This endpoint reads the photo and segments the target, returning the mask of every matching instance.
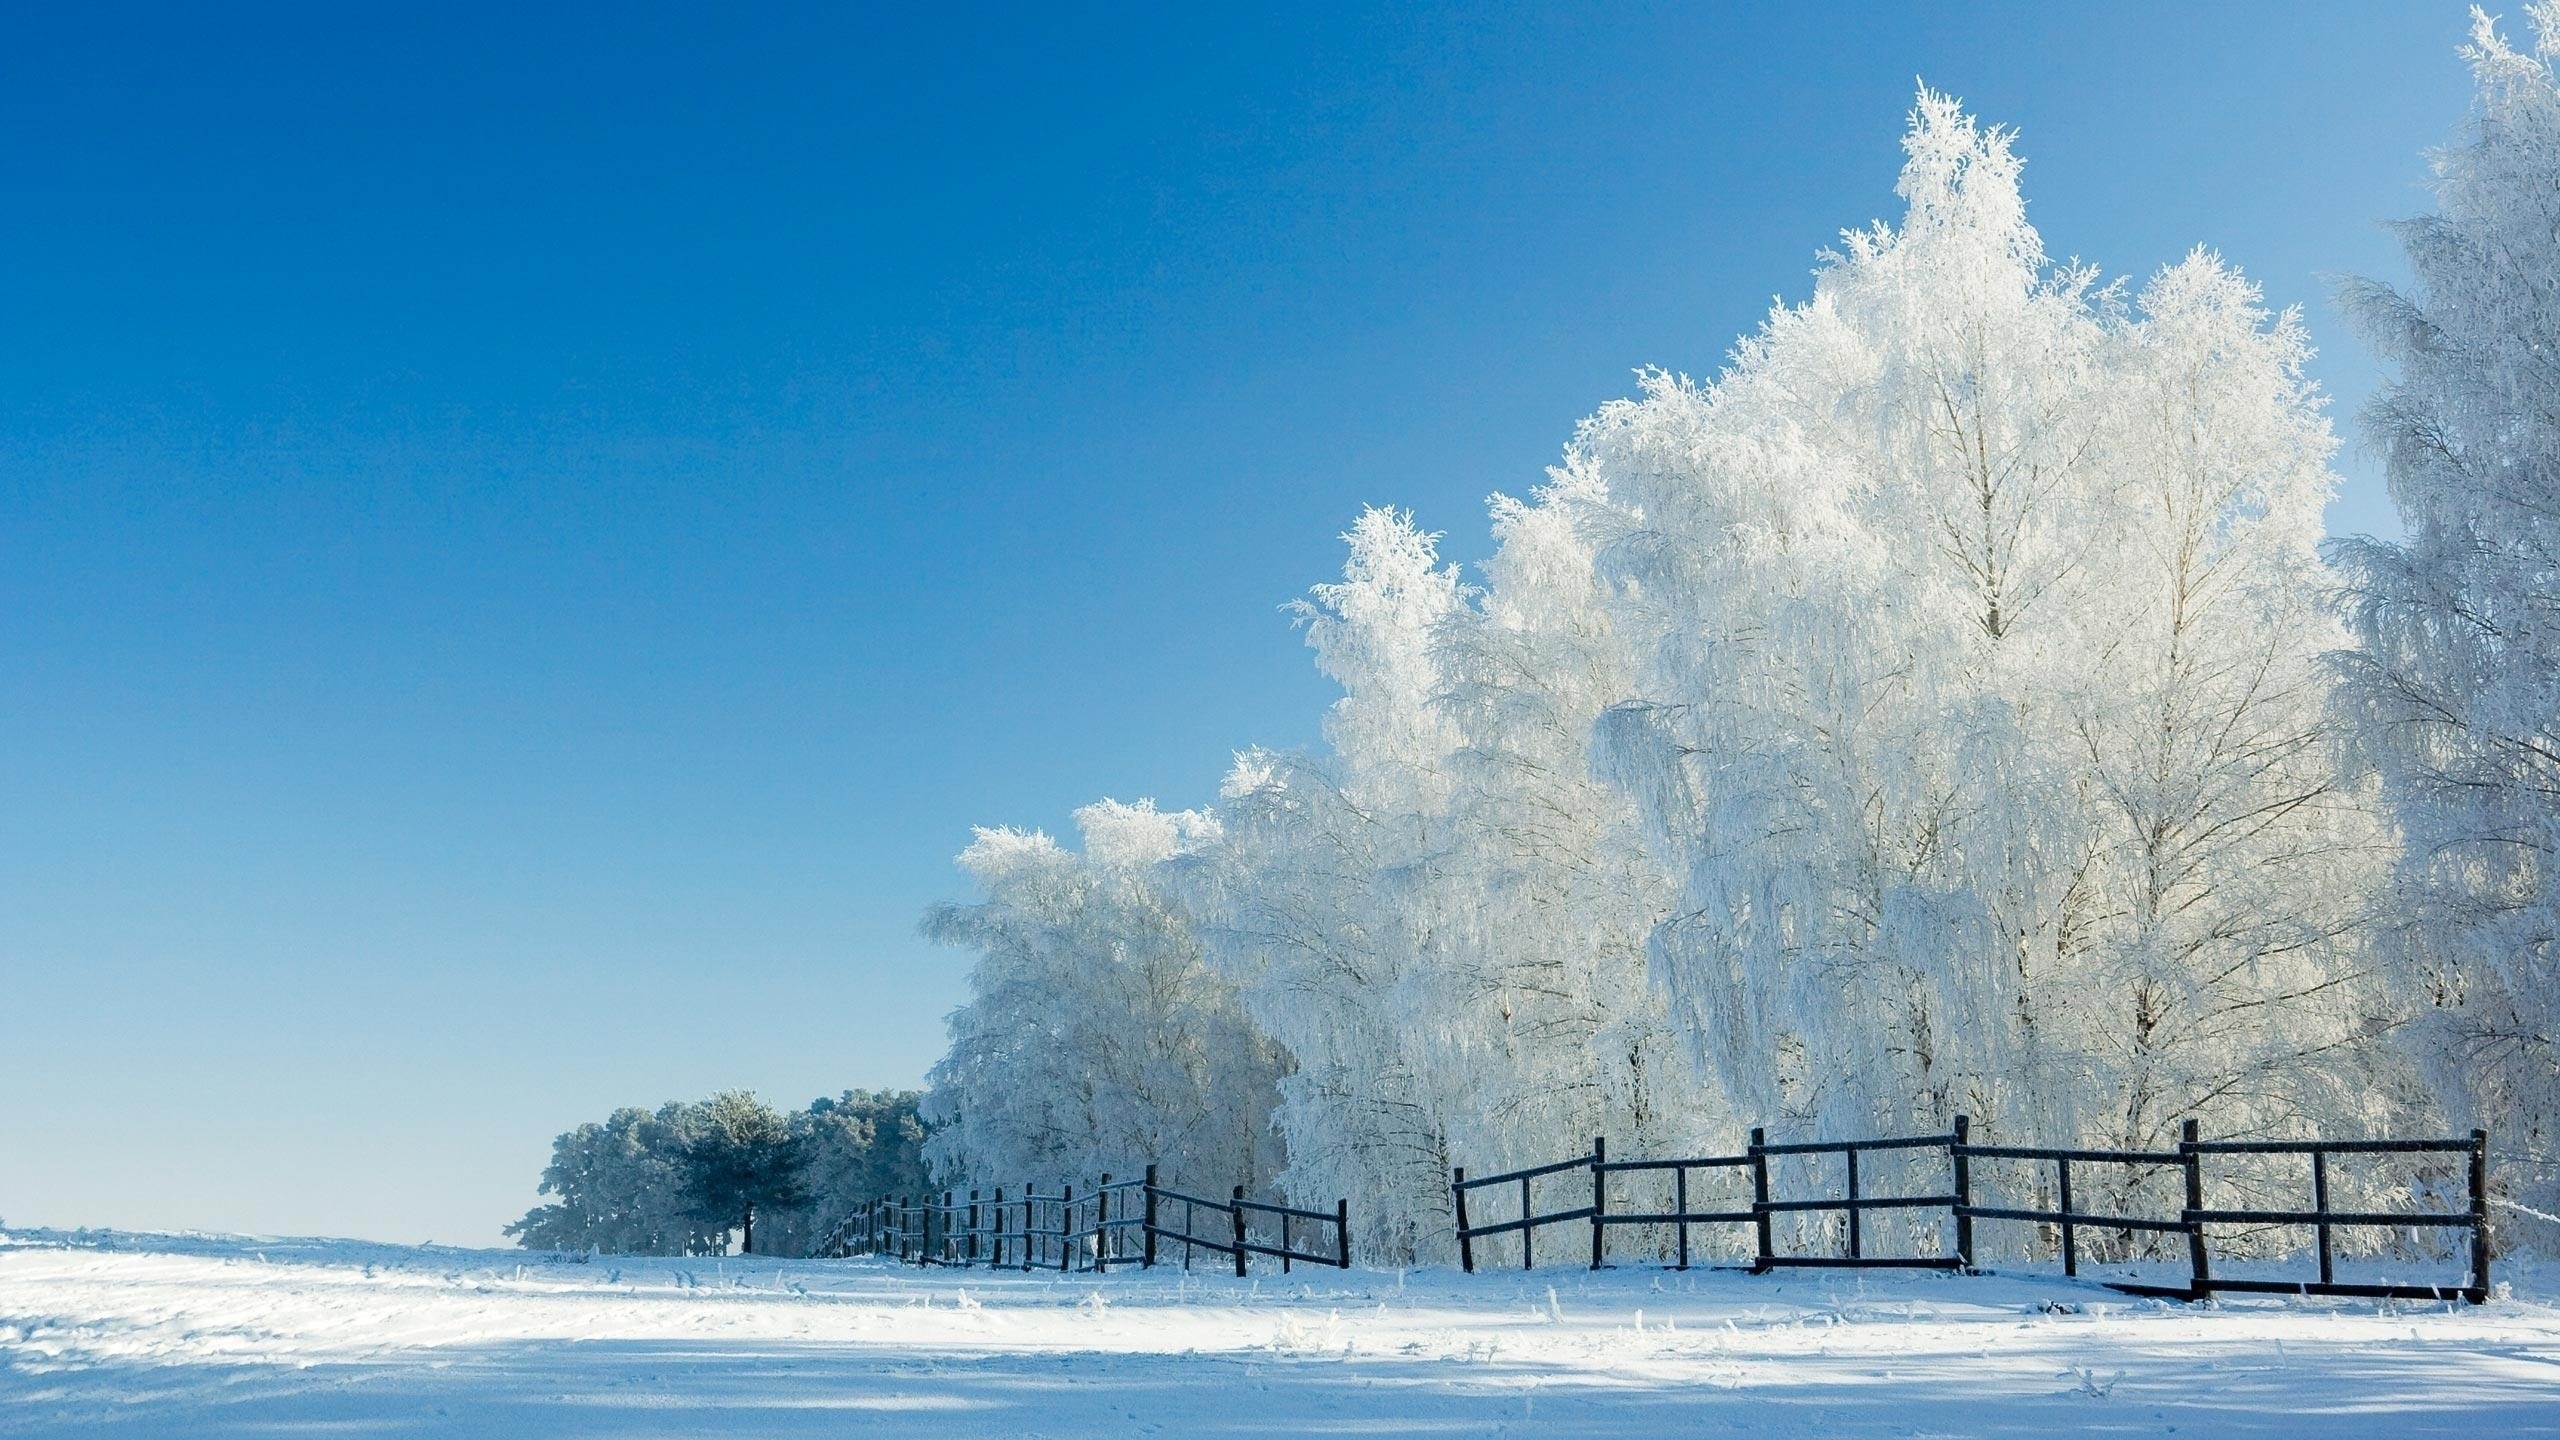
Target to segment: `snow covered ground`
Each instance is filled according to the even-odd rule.
[[[2198,1308],[2130,1299],[2056,1278],[1547,1271],[1480,1276],[1319,1272],[1248,1279],[1163,1271],[1098,1278],[924,1272],[872,1262],[562,1259],[333,1241],[23,1233],[0,1244],[0,1435],[881,1436],[1511,1434],[1547,1436],[2225,1434],[2360,1436],[2560,1434],[2560,1307],[2510,1298],[2482,1307],[2234,1300]]]

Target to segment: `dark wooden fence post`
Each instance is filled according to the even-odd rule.
[[[1452,1183],[1462,1268],[1463,1273],[1473,1273],[1472,1237],[1468,1218],[1464,1167],[1457,1167],[1452,1169]]]
[[[2325,1151],[2314,1149],[2310,1156],[2315,1211],[2320,1217],[2315,1229],[2320,1281],[2324,1285],[2333,1283],[2332,1228],[2328,1221],[2330,1208]]]
[[[1142,1268],[1152,1268],[1157,1258],[1157,1237],[1155,1232],[1159,1222],[1159,1205],[1157,1191],[1157,1165],[1151,1162],[1145,1168],[1142,1185]]]
[[[1351,1265],[1351,1249],[1348,1231],[1347,1198],[1338,1198],[1336,1212],[1338,1268],[1348,1270]]]
[[[2197,1121],[2191,1118],[2183,1122],[2179,1150],[2183,1162],[2186,1214],[2185,1218],[2191,1265],[2190,1299],[2201,1300],[2209,1295],[2210,1268],[2203,1222],[2195,1217],[2204,1209]]]
[[[1689,1225],[1685,1218],[1688,1212],[1687,1179],[1687,1166],[1675,1167],[1675,1213],[1683,1217],[1676,1225],[1677,1268],[1684,1271],[1689,1268]]]
[[[980,1192],[973,1189],[969,1194],[966,1248],[964,1265],[973,1267],[979,1257],[981,1223]]]
[[[2062,1257],[2065,1277],[2077,1277],[2075,1212],[2071,1174],[2071,1161],[2066,1157],[2057,1160],[2059,1208],[2063,1216],[2060,1229]]]
[[[1071,1220],[1073,1205],[1071,1184],[1062,1184],[1059,1215],[1059,1270],[1063,1273],[1070,1269],[1072,1254],[1069,1238],[1074,1228]]]
[[[1096,1191],[1096,1203],[1097,1207],[1094,1232],[1096,1273],[1106,1273],[1109,1260],[1109,1248],[1112,1232],[1109,1227],[1111,1175],[1106,1171],[1101,1177],[1101,1188]]]
[[[1861,1210],[1857,1203],[1860,1198],[1859,1151],[1853,1146],[1844,1151],[1846,1171],[1846,1237],[1848,1258],[1855,1259],[1862,1258]]]
[[[1293,1264],[1291,1237],[1291,1221],[1293,1217],[1284,1209],[1280,1214],[1279,1248],[1282,1252],[1281,1261],[1284,1275],[1291,1273]]]
[[[2471,1292],[2468,1298],[2474,1303],[2486,1303],[2490,1296],[2490,1269],[2491,1247],[2488,1227],[2486,1158],[2487,1132],[2483,1127],[2472,1130],[2468,1169],[2472,1231],[2471,1266]]]
[[[990,1263],[990,1269],[1002,1268],[1004,1264],[1003,1230],[1005,1203],[1003,1187],[996,1187],[993,1193],[992,1212],[992,1237]]]
[[[1751,1273],[1764,1274],[1781,1266],[1921,1267],[1979,1274],[1975,1219],[2053,1225],[2063,1275],[2078,1278],[2078,1231],[2093,1224],[2131,1244],[2137,1231],[2186,1236],[2191,1274],[2183,1288],[2109,1279],[2110,1289],[2203,1303],[2222,1293],[2315,1294],[2486,1302],[2492,1289],[2486,1130],[2474,1128],[2467,1139],[2202,1140],[2200,1119],[2182,1119],[2175,1152],[2064,1148],[1972,1142],[1969,1117],[1957,1114],[1947,1135],[1771,1145],[1764,1128],[1753,1127],[1745,1155],[1612,1163],[1600,1135],[1586,1155],[1470,1181],[1463,1166],[1449,1171],[1462,1268],[1474,1273],[1473,1238],[1484,1233],[1521,1232],[1523,1269],[1534,1269],[1535,1227],[1584,1217],[1592,1220],[1592,1269],[1608,1268],[1606,1224],[1658,1221],[1673,1224],[1678,1265],[1689,1265],[1689,1168],[1748,1166],[1753,1197],[1749,1210],[1694,1216],[1703,1221],[1753,1223],[1758,1246]],[[2463,1154],[2467,1160],[2468,1208],[2430,1208],[2403,1214],[2333,1209],[2328,1158],[2338,1154]],[[2472,1231],[2467,1285],[2339,1283],[2335,1245],[2338,1227],[2396,1230],[2432,1226]],[[2311,1161],[2311,1209],[2209,1208],[2202,1161],[2207,1155],[2299,1155]],[[2211,1260],[2211,1226],[2301,1225],[2316,1231],[2317,1279],[2216,1277]],[[2081,1212],[2075,1172],[2093,1164],[2133,1167],[2125,1192],[2147,1192],[2158,1171],[2175,1165],[2184,1184],[2180,1213],[2172,1219]],[[1942,1146],[1949,1152],[1952,1194],[1942,1197],[1869,1197],[1866,1150],[1924,1151]],[[1875,1258],[1865,1255],[1864,1209],[1950,1206],[1955,1255],[1938,1254],[1938,1233],[1912,1237]],[[1983,1157],[2055,1164],[2052,1200],[2012,1201],[1996,1186],[1993,1209],[1977,1206],[1970,1161]],[[1771,1160],[1832,1154],[1843,1156],[1845,1196],[1777,1200]],[[1614,1170],[1672,1170],[1674,1210],[1666,1215],[1612,1213],[1607,1184]],[[1846,1255],[1792,1253],[1808,1241],[1804,1226],[1791,1230],[1791,1254],[1776,1254],[1774,1224],[1777,1213],[1842,1211]],[[1587,1210],[1537,1214],[1533,1179],[1589,1167],[1593,1197]],[[1519,1218],[1478,1228],[1472,1224],[1467,1190],[1519,1181]],[[1347,1199],[1336,1201],[1337,1264],[1349,1268]],[[1283,1213],[1279,1249],[1286,1272],[1296,1254],[1288,1212]],[[1236,1227],[1240,1272],[1247,1235],[1239,1212]],[[2429,1161],[2422,1173],[2442,1177],[2444,1167]],[[1232,1209],[1245,1208],[1240,1185]],[[1296,1215],[1321,1222],[1321,1212]]]
[[[1592,1154],[1592,1166],[1591,1269],[1596,1270],[1604,1268],[1607,1194],[1605,1136],[1595,1136]]]
[[[1956,1214],[1953,1218],[1956,1254],[1959,1265],[1969,1270],[1973,1265],[1973,1218],[1966,1213],[1972,1206],[1969,1159],[1965,1149],[1969,1144],[1969,1116],[1958,1115],[1954,1117],[1951,1163]]]
[[[1242,1278],[1247,1274],[1246,1226],[1245,1213],[1243,1209],[1244,1187],[1240,1184],[1233,1187],[1229,1209],[1232,1225],[1234,1266],[1237,1277]]]
[[[1032,1271],[1036,1263],[1036,1243],[1033,1232],[1035,1227],[1035,1187],[1033,1182],[1025,1182],[1022,1193],[1024,1216],[1021,1234],[1021,1245],[1023,1253],[1022,1269],[1026,1272]]]
[[[1767,1157],[1763,1149],[1765,1143],[1765,1129],[1756,1126],[1751,1132],[1748,1154],[1751,1160],[1754,1188],[1754,1214],[1758,1253],[1752,1273],[1765,1273],[1772,1268],[1773,1250],[1771,1213],[1769,1209],[1770,1191]]]

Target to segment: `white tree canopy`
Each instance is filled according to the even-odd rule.
[[[2345,699],[2385,785],[2404,842],[2398,871],[2405,943],[2429,1006],[2423,1052],[2436,1062],[2440,1088],[2492,1133],[2501,1179],[2531,1210],[2560,1211],[2560,777],[2560,75],[2560,5],[2527,6],[2539,42],[2533,54],[2514,50],[2476,9],[2469,57],[2478,83],[2474,111],[2460,141],[2434,156],[2437,213],[2397,227],[2417,285],[2406,294],[2370,281],[2349,286],[2344,297],[2396,377],[2363,416],[2372,442],[2385,458],[2406,538],[2344,542],[2337,553],[2354,591],[2357,649],[2344,654]]]
[[[1245,1019],[1230,987],[1203,966],[1189,918],[1169,903],[1153,876],[1157,867],[1216,835],[1217,823],[1205,814],[1105,801],[1076,812],[1085,853],[1071,853],[1040,833],[983,828],[960,861],[987,898],[977,905],[939,907],[925,921],[927,935],[977,952],[972,1001],[951,1017],[952,1047],[933,1071],[923,1117],[934,1127],[925,1159],[943,1175],[994,1183],[1056,1180],[1159,1163],[1167,1183],[1254,1183],[1279,1169],[1281,1147],[1270,1123],[1281,1056]]]
[[[2389,844],[2374,793],[2334,743],[2329,655],[2347,643],[2317,548],[2332,446],[2299,323],[2203,249],[2134,286],[2051,262],[2025,211],[2013,138],[1924,89],[1905,137],[1901,222],[1846,233],[1802,304],[1780,305],[1711,382],[1644,370],[1639,394],[1592,415],[1534,494],[1492,501],[1494,552],[1471,585],[1408,514],[1373,508],[1352,526],[1345,574],[1299,607],[1320,670],[1341,687],[1320,754],[1242,753],[1212,815],[1097,807],[1080,858],[1035,835],[987,830],[962,858],[987,902],[937,912],[928,929],[980,953],[975,991],[935,1082],[944,1163],[1093,1169],[1171,1144],[1252,1175],[1278,1152],[1224,1153],[1186,1136],[1278,1133],[1285,1189],[1305,1203],[1358,1196],[1363,1252],[1390,1261],[1445,1253],[1450,1165],[1488,1170],[1560,1157],[1605,1132],[1626,1152],[1729,1151],[1754,1120],[1837,1135],[1941,1124],[1955,1111],[2045,1142],[2157,1145],[2191,1116],[2228,1135],[2382,1130],[2426,1103],[2381,1039],[2399,1019],[2376,972]],[[1182,1067],[1133,1054],[1131,1029],[1161,1026]]]

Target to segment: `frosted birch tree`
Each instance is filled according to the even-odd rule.
[[[1591,747],[1595,723],[1632,686],[1638,667],[1618,632],[1593,538],[1577,525],[1576,478],[1557,475],[1525,503],[1494,497],[1495,554],[1485,563],[1486,588],[1438,637],[1446,687],[1443,704],[1464,742],[1452,758],[1451,842],[1437,920],[1470,1013],[1482,1123],[1459,1128],[1480,1166],[1536,1163],[1535,1134],[1604,1133],[1636,1152],[1659,1152],[1728,1139],[1733,1119],[1680,1042],[1665,995],[1649,980],[1645,945],[1675,900],[1669,879],[1646,852],[1635,807],[1592,772]]]
[[[1558,1145],[1604,1132],[1635,1148],[1693,1146],[1729,1128],[1716,1090],[1702,1084],[1644,970],[1643,941],[1669,901],[1669,887],[1642,851],[1631,808],[1589,772],[1591,722],[1626,683],[1624,657],[1610,633],[1589,545],[1563,507],[1497,499],[1489,589],[1465,587],[1407,515],[1372,509],[1353,527],[1344,580],[1320,587],[1303,611],[1321,669],[1344,687],[1322,758],[1248,753],[1230,778],[1224,841],[1186,864],[1186,885],[1217,963],[1239,982],[1248,1009],[1297,1060],[1280,1117],[1291,1144],[1290,1191],[1308,1201],[1346,1194],[1378,1197],[1365,1247],[1380,1259],[1444,1258],[1449,1246],[1449,1167],[1461,1158],[1481,1170],[1552,1159]]]
[[[1038,832],[983,829],[959,861],[986,897],[979,904],[939,906],[924,922],[928,936],[975,951],[970,1000],[950,1018],[951,1049],[933,1069],[922,1115],[934,1129],[924,1157],[948,1183],[1058,1180],[1159,1163],[1167,1183],[1258,1185],[1280,1168],[1282,1148],[1270,1124],[1283,1059],[1243,1015],[1231,986],[1204,966],[1191,923],[1151,878],[1155,867],[1217,834],[1210,816],[1103,801],[1076,812],[1085,851],[1073,854]]]
[[[2314,546],[2329,484],[2327,429],[2300,374],[2301,333],[2209,255],[2191,256],[2133,297],[2078,267],[2051,267],[2024,216],[2011,140],[1925,92],[1906,143],[1905,222],[1847,235],[1805,305],[1780,309],[1711,386],[1661,374],[1585,426],[1564,466],[1596,501],[1632,633],[1652,637],[1648,670],[1603,723],[1600,760],[1637,801],[1682,902],[1653,936],[1654,973],[1741,1108],[1835,1134],[1940,1122],[1955,1110],[2038,1136],[2148,1145],[2195,1113],[2225,1132],[2297,1131],[2408,1093],[2367,1085],[2381,1013],[2363,942],[2382,850],[2370,803],[2342,777],[2324,723],[2323,653],[2338,643]]]
[[[2477,9],[2468,57],[2478,84],[2474,110],[2459,141],[2434,155],[2436,213],[2397,227],[2417,285],[2405,293],[2372,282],[2348,286],[2344,298],[2396,376],[2363,416],[2369,437],[2385,459],[2406,538],[2344,542],[2336,553],[2353,586],[2358,649],[2345,654],[2346,696],[2386,786],[2403,840],[2398,876],[2408,919],[2402,939],[2428,1006],[2423,1035],[2441,1087],[2467,1116],[2491,1127],[2501,1183],[2533,1211],[2560,1212],[2560,779],[2560,76],[2560,6],[2527,6],[2538,42],[2531,54],[2513,48]],[[2549,1246],[2560,1232],[2526,1215],[2517,1218]]]
[[[1324,721],[1330,756],[1283,756],[1257,750],[1240,755],[1224,786],[1223,837],[1175,868],[1215,966],[1237,986],[1256,1023],[1291,1057],[1277,1118],[1290,1147],[1289,1192],[1301,1197],[1375,1196],[1362,1217],[1364,1252],[1406,1258],[1426,1243],[1424,1222],[1446,1210],[1450,1118],[1469,1102],[1460,1075],[1429,1063],[1449,1007],[1425,898],[1448,837],[1445,819],[1457,733],[1435,702],[1442,684],[1433,644],[1440,627],[1463,610],[1467,591],[1405,515],[1372,509],[1346,537],[1351,553],[1343,581],[1321,586],[1300,609],[1319,667],[1345,691]]]

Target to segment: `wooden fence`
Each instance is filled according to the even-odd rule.
[[[1537,1231],[1554,1226],[1587,1227],[1591,1268],[1608,1266],[1610,1230],[1630,1225],[1667,1229],[1668,1264],[1689,1269],[1693,1227],[1750,1227],[1753,1274],[1780,1268],[1924,1268],[1973,1272],[1977,1223],[2033,1223],[2054,1235],[2065,1275],[2078,1275],[2082,1233],[2101,1232],[2127,1248],[2142,1234],[2183,1236],[2189,1277],[2183,1285],[2107,1282],[2130,1293],[2196,1300],[2224,1292],[2486,1301],[2490,1287],[2485,1175],[2486,1131],[2456,1140],[2204,1141],[2189,1120],[2174,1151],[2127,1151],[1974,1144],[1964,1116],[1944,1135],[1770,1144],[1758,1128],[1740,1155],[1610,1160],[1603,1137],[1585,1155],[1473,1179],[1458,1167],[1451,1178],[1462,1267],[1475,1270],[1478,1240],[1517,1233],[1523,1269],[1535,1265]],[[2459,1210],[2350,1210],[2331,1204],[2331,1162],[2336,1156],[2464,1155],[2467,1204]],[[2467,1230],[2469,1272],[2464,1285],[2346,1283],[2335,1278],[2336,1233],[2353,1229]],[[2303,1227],[2313,1234],[2318,1278],[2242,1278],[2214,1274],[2213,1234],[2234,1228]],[[2207,1167],[2241,1157],[2302,1157],[2309,1165],[2309,1207],[2205,1205]],[[2074,1168],[2107,1167],[2133,1175],[2178,1175],[2183,1188],[2176,1214],[2130,1215],[2081,1209],[2075,1192]],[[2053,1166],[2051,1204],[1977,1204],[1974,1166],[1985,1161]],[[1933,1168],[1943,1158],[1946,1188],[1879,1195],[1862,1172],[1862,1156],[1896,1154],[1908,1181],[1914,1162]],[[1779,1193],[1771,1160],[1839,1156],[1840,1185],[1814,1194]],[[1668,1172],[1673,1186],[1669,1210],[1622,1210],[1612,1202],[1613,1177]],[[1837,1216],[1837,1253],[1811,1254],[1778,1242],[1780,1217]],[[1751,1200],[1692,1209],[1691,1175],[1704,1171],[1748,1176]],[[1928,1233],[1905,1227],[1904,1244],[1876,1247],[1867,1216],[1882,1210],[1931,1221]],[[1470,1196],[1509,1196],[1516,1186],[1516,1216],[1490,1222],[1473,1219]],[[1573,1175],[1587,1177],[1587,1191],[1568,1195],[1560,1208],[1538,1209],[1537,1181],[1555,1185]],[[2279,1183],[2260,1173],[2247,1178],[2260,1190]]]
[[[1159,1260],[1160,1241],[1179,1245],[1186,1270],[1200,1251],[1224,1257],[1239,1277],[1247,1275],[1252,1254],[1279,1259],[1285,1274],[1298,1262],[1348,1269],[1350,1262],[1348,1202],[1340,1199],[1331,1213],[1248,1199],[1239,1185],[1224,1199],[1210,1199],[1161,1186],[1155,1165],[1147,1166],[1142,1179],[1115,1181],[1107,1173],[1081,1195],[1071,1182],[1046,1195],[1027,1183],[1009,1196],[1005,1188],[946,1190],[937,1197],[880,1197],[858,1208],[832,1229],[813,1253],[826,1257],[882,1256],[924,1265],[1102,1272],[1132,1264],[1151,1269]]]

